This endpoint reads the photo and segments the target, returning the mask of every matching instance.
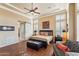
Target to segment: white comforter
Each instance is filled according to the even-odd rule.
[[[36,39],[39,40],[43,40],[47,41],[48,45],[52,39],[53,36],[48,36],[36,35],[37,36],[32,36],[32,38],[42,38],[40,39]]]

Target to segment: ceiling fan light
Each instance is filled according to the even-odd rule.
[[[35,12],[30,12],[33,14]]]

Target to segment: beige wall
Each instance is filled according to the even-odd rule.
[[[0,31],[0,47],[2,47],[12,44],[19,42],[18,35],[18,28],[19,26],[18,21],[21,21],[19,20],[24,21],[26,20],[26,18],[16,14],[10,12],[2,9],[0,9],[0,25],[7,26],[15,26],[15,31]]]
[[[48,16],[40,18],[39,23],[39,29],[42,29],[42,22],[47,21],[49,21],[50,27],[50,29],[53,29],[53,33],[55,36],[55,24],[56,24],[55,20],[55,16],[51,15],[53,16]]]
[[[76,4],[74,3],[70,3],[69,6],[69,39],[75,41],[76,39],[76,35],[77,37],[76,32],[76,21],[77,17],[76,12]]]

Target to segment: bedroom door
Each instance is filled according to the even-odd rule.
[[[25,40],[25,26],[26,22],[20,22],[20,26],[18,30],[18,36],[20,41]]]
[[[25,27],[26,22],[19,22],[19,26],[18,31],[19,42],[22,42],[18,44],[19,49],[19,53],[21,53],[23,55],[26,50],[26,42],[24,42],[25,38],[25,29],[26,25]]]

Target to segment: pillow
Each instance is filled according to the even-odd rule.
[[[71,52],[78,52],[79,54],[79,46],[77,42],[73,42],[73,46],[71,48]]]
[[[57,47],[64,52],[67,52],[71,50],[66,46],[62,44],[57,44]]]
[[[73,42],[71,40],[67,40],[66,43],[66,47],[67,45],[69,49],[71,49],[73,45]]]

